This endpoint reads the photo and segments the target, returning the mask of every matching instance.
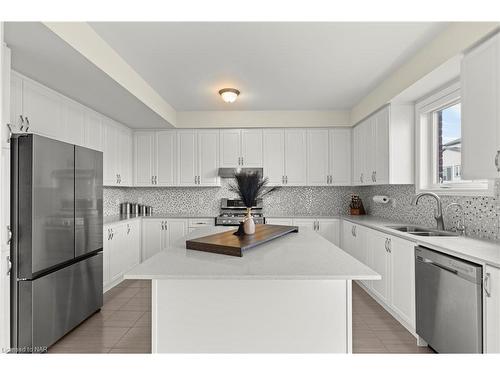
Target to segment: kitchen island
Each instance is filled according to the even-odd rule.
[[[213,227],[196,230],[167,250],[153,256],[131,270],[124,277],[128,279],[152,279],[152,353],[349,353],[352,349],[352,311],[351,280],[378,280],[381,276],[313,231],[301,228],[298,233],[293,233],[246,251],[242,258],[185,249],[185,240],[234,229],[226,227]]]

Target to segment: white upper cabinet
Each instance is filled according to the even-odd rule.
[[[350,129],[333,129],[320,128],[316,129],[307,129],[307,185],[325,186],[336,185],[350,185],[350,175],[351,165],[350,148],[351,142]]]
[[[467,180],[490,179],[500,178],[500,33],[496,35],[465,54],[461,66],[462,155],[462,177]]]
[[[157,185],[162,186],[173,186],[176,182],[176,175],[175,171],[176,165],[176,135],[175,131],[169,130],[156,132],[155,156],[156,166],[156,174]]]
[[[241,158],[242,166],[247,167],[263,167],[263,133],[262,129],[241,129]]]
[[[219,130],[208,129],[206,130],[181,130],[177,131],[177,146],[178,150],[177,155],[178,159],[177,164],[178,184],[182,186],[220,186],[220,180],[218,176],[219,160]]]
[[[103,117],[91,110],[86,110],[85,117],[85,128],[84,133],[85,143],[85,147],[101,151],[103,150],[103,139],[102,118]]]
[[[16,74],[12,73],[10,79],[10,122],[14,129],[19,129],[21,122],[24,121],[23,112],[23,82],[21,77]]]
[[[182,186],[193,186],[197,185],[198,168],[197,163],[197,137],[196,130],[190,130],[181,130],[177,131],[177,146],[178,150],[177,152],[178,166],[177,170],[178,176],[178,184]]]
[[[412,184],[414,180],[414,126],[412,106],[408,105],[391,104],[384,107],[355,126],[352,139],[352,184],[357,185],[400,184]]]
[[[220,167],[236,167],[240,166],[247,167],[262,167],[263,161],[263,133],[262,129],[222,129],[220,132]]]
[[[330,162],[330,184],[346,186],[351,184],[351,129],[329,129],[329,140],[330,150],[329,154]]]
[[[330,181],[329,154],[329,129],[307,129],[307,185],[319,185],[321,186],[328,185]]]
[[[113,186],[130,186],[132,181],[131,177],[132,153],[132,138],[131,131],[109,119],[103,118],[103,176],[104,185]]]
[[[81,146],[85,146],[85,111],[84,107],[79,104],[75,102],[67,101],[62,108],[62,125],[63,131],[62,136],[62,140],[71,143]]]
[[[263,166],[264,176],[268,178],[270,185],[281,185],[284,183],[285,167],[285,152],[284,129],[264,129],[263,134]]]
[[[221,129],[220,132],[220,157],[221,167],[233,167],[241,165],[241,130],[237,129]]]
[[[198,185],[203,186],[216,186],[220,185],[220,182],[218,174],[219,162],[219,130],[197,130],[197,155],[198,163],[197,167],[198,173]]]
[[[156,136],[154,131],[139,131],[134,133],[134,182],[136,186],[151,186],[154,182]]]
[[[119,180],[117,164],[119,159],[118,150],[119,145],[118,134],[118,129],[113,126],[109,120],[105,119],[103,122],[103,149],[104,153],[103,158],[103,181],[104,185],[119,185]]]
[[[288,186],[303,186],[307,184],[307,174],[306,170],[307,150],[306,129],[285,129],[285,167],[284,184]]]
[[[54,138],[60,138],[62,134],[62,105],[60,96],[54,92],[30,80],[23,80],[23,111],[25,123],[25,127],[29,125],[29,131],[38,134]]]
[[[136,186],[174,186],[176,183],[176,157],[177,143],[176,132],[172,130],[164,130],[160,131],[139,131],[134,133],[134,169],[135,167],[134,180]]]

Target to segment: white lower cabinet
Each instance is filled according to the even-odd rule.
[[[208,218],[194,218],[188,219],[188,231],[189,233],[199,228],[207,227],[211,227],[215,226],[215,219],[212,217]]]
[[[365,244],[366,231],[364,227],[358,225],[344,220],[342,223],[342,233],[341,248],[349,254],[364,264],[368,264],[368,253]],[[362,282],[366,287],[371,287],[371,281],[367,280],[363,280]]]
[[[390,297],[389,293],[390,283],[389,279],[390,277],[390,262],[388,248],[389,237],[379,231],[369,230],[366,233],[366,243],[368,259],[367,265],[371,267],[375,271],[381,275],[381,280],[373,280],[371,290],[384,303],[388,304]]]
[[[125,273],[140,262],[141,238],[141,228],[139,219],[132,221],[105,226],[103,233],[104,254],[103,265],[103,281],[105,289],[109,286],[113,286],[116,282],[122,278]]]
[[[500,353],[500,269],[498,268],[487,265],[484,270],[484,278],[485,282],[484,289],[484,299],[483,297],[485,312],[485,322],[484,326],[485,334],[485,353]]]
[[[290,226],[294,225],[293,222],[293,218],[266,218],[266,224],[275,225],[285,225]]]
[[[390,237],[389,247],[390,253],[390,285],[391,305],[395,312],[412,327],[416,326],[415,307],[415,262],[414,253],[415,243],[395,237]]]
[[[177,241],[185,236],[188,230],[188,219],[159,219],[147,218],[143,219],[142,262],[161,251],[165,250]]]
[[[365,286],[383,306],[409,329],[414,330],[415,326],[415,286],[414,243],[400,238],[388,235],[382,232],[364,227],[344,220],[342,224],[342,249],[381,275],[381,280],[374,280],[370,282],[362,282]]]
[[[325,218],[321,219],[313,218],[274,218],[266,218],[266,224],[283,225],[292,225],[300,227],[304,227],[317,232],[322,236],[334,244],[339,246],[339,242],[340,220],[335,218],[331,219]]]
[[[8,251],[0,251],[0,269],[1,273],[0,280],[0,294],[1,298],[0,303],[0,350],[10,348],[10,282],[9,263],[8,258],[10,255],[10,250]]]

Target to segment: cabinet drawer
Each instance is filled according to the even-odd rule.
[[[188,227],[191,228],[203,227],[207,226],[211,226],[215,225],[215,220],[212,216],[212,218],[192,218],[188,220]]]

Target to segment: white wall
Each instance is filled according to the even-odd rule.
[[[337,110],[335,111],[195,111],[177,112],[177,118],[176,127],[181,128],[211,128],[215,127],[219,128],[232,127],[317,127],[340,126],[350,126],[349,110]]]
[[[352,108],[350,117],[351,125],[355,124],[377,109],[390,101],[401,92],[450,59],[458,55],[500,27],[500,23],[496,22],[459,22],[453,23],[432,41],[418,52],[409,60],[405,64],[395,71],[360,101],[357,105]]]

